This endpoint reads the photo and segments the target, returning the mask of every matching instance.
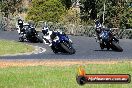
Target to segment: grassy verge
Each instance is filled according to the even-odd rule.
[[[77,73],[77,69],[78,65],[75,65],[71,66],[60,66],[62,67],[56,66],[52,67],[48,66],[36,66],[20,67],[16,67],[0,68],[0,88],[130,88],[132,87],[132,83],[128,84],[87,84],[83,86],[79,86],[76,82],[76,78],[75,78]],[[88,74],[100,74],[104,73],[113,74],[128,74],[132,75],[132,63],[130,62],[119,62],[115,64],[89,64],[84,66],[85,69]]]
[[[0,40],[0,55],[11,54],[21,53],[30,52],[34,50],[34,48],[28,45],[21,43],[13,41],[4,40]]]

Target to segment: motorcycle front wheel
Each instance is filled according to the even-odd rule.
[[[43,43],[43,39],[37,35],[36,36],[36,37],[38,41],[38,42]]]
[[[64,43],[60,43],[61,47],[68,53],[71,54],[75,54],[76,51],[75,50],[70,42],[62,42]]]
[[[112,41],[111,45],[111,49],[115,51],[122,52],[123,51],[122,47],[117,43],[118,42]]]

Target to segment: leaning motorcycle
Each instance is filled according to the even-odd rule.
[[[53,32],[50,36],[52,40],[51,45],[50,43],[51,48],[55,54],[61,52],[62,53],[75,54],[76,51],[75,50],[72,45],[72,42],[66,34],[62,32]],[[47,41],[47,39],[43,37],[44,41]]]
[[[38,42],[43,43],[43,40],[42,39],[38,34],[34,27],[30,27],[29,25],[24,25],[23,30],[25,31],[21,31],[21,33],[19,35],[19,40],[22,42],[26,41],[24,40],[31,42]]]
[[[108,51],[110,48],[115,51],[122,52],[123,50],[121,46],[119,44],[119,39],[116,38],[110,29],[105,29],[104,27],[104,31],[103,29],[99,36],[100,43],[99,41],[101,49],[107,48]]]

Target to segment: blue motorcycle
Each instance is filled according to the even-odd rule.
[[[115,51],[121,52],[124,50],[120,47],[119,42],[119,40],[115,37],[110,29],[108,29],[104,28],[100,34],[99,38],[100,36],[100,45],[101,49],[107,48],[108,51],[110,48]]]
[[[66,34],[62,32],[53,32],[51,36],[52,42],[51,49],[52,49],[54,53],[62,52],[63,53],[74,54],[76,52],[72,45],[72,42]]]

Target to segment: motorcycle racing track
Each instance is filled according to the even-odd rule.
[[[96,42],[94,38],[91,38],[83,36],[69,36],[73,42],[74,43],[73,45],[76,50],[76,53],[72,55],[60,54],[54,54],[48,45],[46,45],[43,43],[27,43],[35,46],[37,46],[42,47],[46,49],[46,51],[42,53],[37,54],[25,55],[9,56],[0,56],[0,59],[44,59],[42,60],[47,59],[66,59],[64,60],[69,59],[97,59],[95,60],[102,59],[106,60],[110,59],[117,60],[122,59],[120,60],[125,59],[132,59],[132,40],[128,39],[122,39],[120,40],[120,44],[123,49],[123,52],[117,52],[110,50],[109,51],[105,50],[101,50],[98,43]],[[6,31],[0,31],[0,39],[2,39],[13,40],[18,41],[18,35],[16,31],[10,31],[12,32]]]

